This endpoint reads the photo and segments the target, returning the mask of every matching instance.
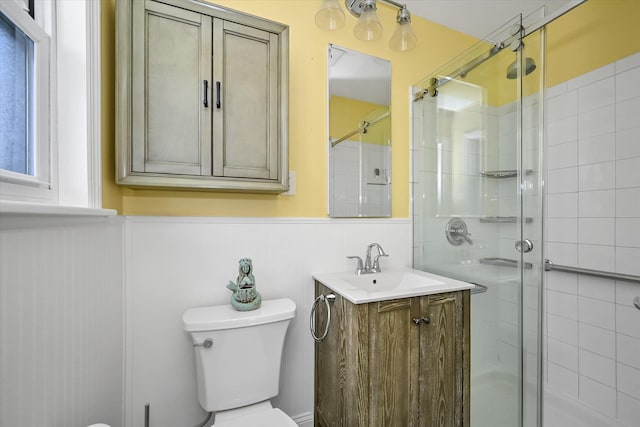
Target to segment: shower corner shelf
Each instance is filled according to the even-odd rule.
[[[516,260],[509,259],[497,257],[488,257],[479,259],[479,264],[492,265],[496,266],[505,267],[518,268],[518,261]],[[532,269],[534,265],[530,263],[525,261],[524,266],[525,269]]]
[[[489,171],[480,171],[480,175],[484,177],[500,179],[518,177],[518,170],[491,170]],[[525,171],[525,175],[532,175],[534,171],[532,169],[528,169]]]
[[[512,216],[488,216],[486,217],[480,217],[479,220],[482,223],[518,223],[518,217]],[[523,219],[527,223],[533,223],[533,217],[527,217]]]

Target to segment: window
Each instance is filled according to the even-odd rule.
[[[50,52],[50,38],[44,30],[43,25],[35,21],[30,11],[20,7],[19,3],[10,1],[1,1],[0,6],[0,49],[2,60],[0,64],[0,182],[2,186],[2,195],[18,192],[27,199],[50,199],[51,182],[50,165],[51,144],[49,122],[50,78],[49,74]]]
[[[99,208],[101,199],[100,174],[100,1],[22,0],[0,0],[0,119],[0,202],[31,202],[39,204]]]
[[[33,122],[33,86],[32,82],[33,68],[34,42],[4,15],[0,13],[0,52],[2,52],[2,62],[0,62],[0,97],[3,102],[0,114],[0,168],[6,170],[28,175],[34,175],[33,142],[33,133],[29,125]]]

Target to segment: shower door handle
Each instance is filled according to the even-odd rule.
[[[523,239],[525,240],[518,241],[516,242],[515,247],[518,252],[524,253],[528,253],[532,251],[534,246],[532,242],[528,239]]]

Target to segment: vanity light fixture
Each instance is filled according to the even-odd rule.
[[[345,0],[345,6],[350,13],[358,18],[358,22],[354,28],[353,33],[356,38],[363,41],[377,40],[381,37],[383,29],[376,12],[377,8],[377,0]],[[417,44],[417,37],[411,26],[411,16],[405,4],[398,3],[392,0],[379,0],[398,8],[398,12],[396,17],[397,27],[389,42],[389,46],[392,50],[405,51],[415,48]],[[315,20],[317,26],[326,30],[336,30],[342,28],[346,19],[338,0],[323,0],[320,10],[316,13]]]

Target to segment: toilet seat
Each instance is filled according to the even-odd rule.
[[[297,427],[297,424],[281,410],[277,408],[273,408],[263,411],[255,412],[239,417],[213,424],[213,427],[254,427],[258,426],[263,427]]]

